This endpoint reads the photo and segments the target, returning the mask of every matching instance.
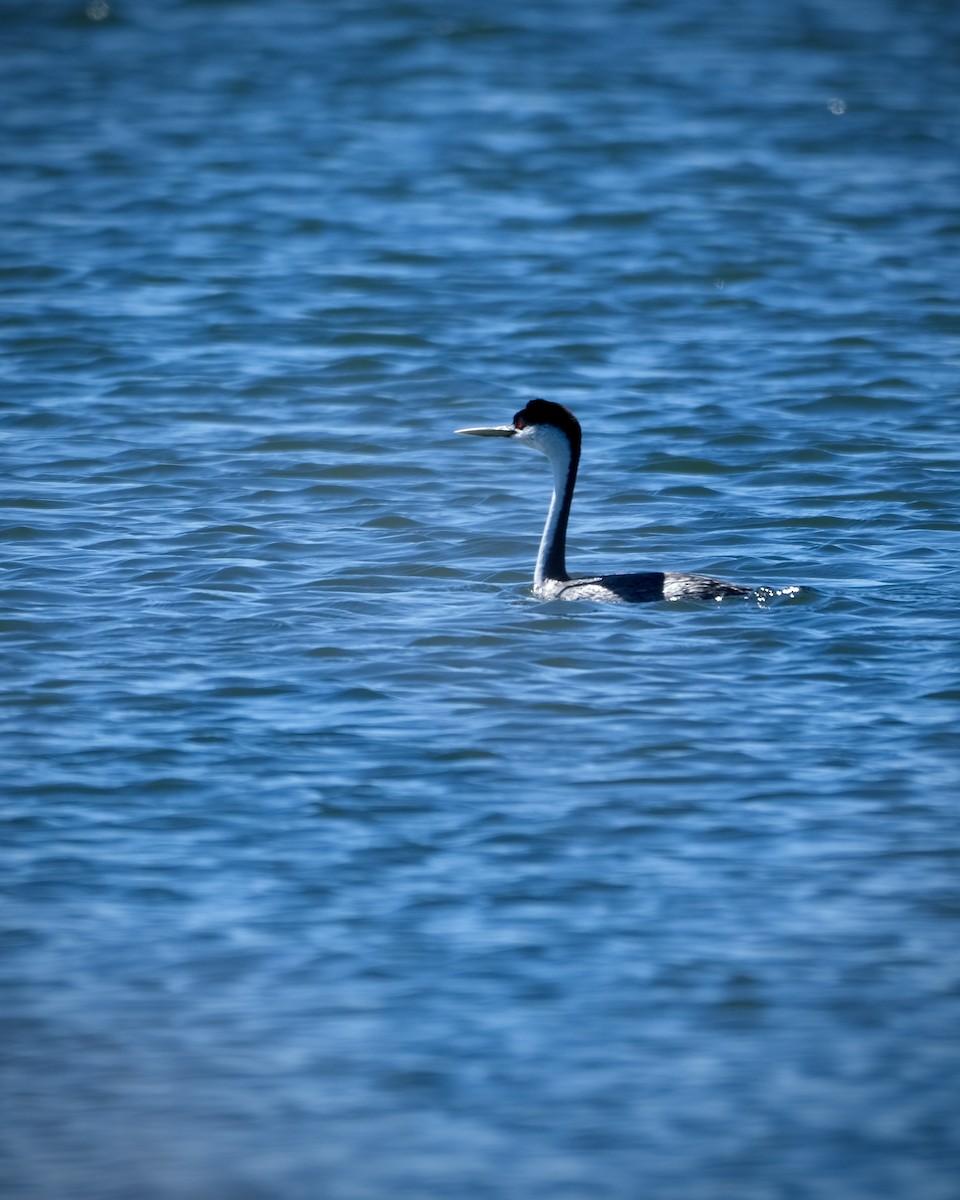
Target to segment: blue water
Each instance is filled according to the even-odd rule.
[[[3,1118],[0,1187],[14,1200],[955,1200],[960,1193],[960,682],[957,668],[960,295],[960,9],[947,0],[517,2],[47,0],[0,13],[2,577]],[[529,579],[551,483],[546,462],[507,443],[455,437],[456,427],[502,423],[535,394],[570,405],[586,430],[567,561],[576,572],[679,568],[800,593],[777,600],[625,607],[534,601]]]

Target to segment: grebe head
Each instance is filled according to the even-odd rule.
[[[519,441],[554,459],[559,453],[579,455],[581,442],[581,429],[578,421],[568,409],[557,403],[538,398],[531,401],[514,416],[513,425]]]
[[[519,442],[554,458],[562,451],[566,455],[579,455],[581,440],[581,429],[578,421],[568,409],[557,403],[538,398],[530,401],[524,408],[515,414],[512,425],[460,429],[455,432],[472,435],[515,438]]]

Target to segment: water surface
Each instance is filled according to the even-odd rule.
[[[959,1042],[956,474],[960,196],[959,19],[951,3],[643,3],[405,4],[119,2],[8,7],[3,13],[2,518],[4,913],[4,1193],[20,1200],[383,1200],[780,1200],[956,1200]],[[585,425],[585,446],[568,559],[575,570],[681,569],[801,591],[793,601],[623,607],[535,602],[528,587],[550,483],[546,462],[507,444],[456,438],[456,427],[504,422],[534,394],[570,404]]]

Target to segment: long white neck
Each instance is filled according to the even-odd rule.
[[[534,444],[550,459],[554,474],[554,488],[539,547],[534,576],[534,589],[540,589],[547,580],[565,581],[569,578],[565,564],[565,544],[568,520],[576,477],[579,455],[574,456],[569,439],[558,429],[545,425]]]

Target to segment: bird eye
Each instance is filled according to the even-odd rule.
[[[514,419],[514,425],[517,430],[522,430],[527,426],[522,416],[518,414]]]

